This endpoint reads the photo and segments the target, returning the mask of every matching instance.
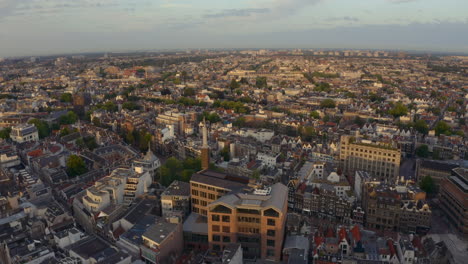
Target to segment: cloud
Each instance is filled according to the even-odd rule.
[[[359,18],[355,17],[347,16],[343,16],[345,17],[331,17],[325,20],[329,21],[342,22],[342,21],[347,22],[358,22],[360,21]]]
[[[266,8],[247,8],[243,9],[226,9],[216,13],[204,15],[205,18],[214,18],[233,17],[245,17],[250,16],[254,14],[262,14],[270,12],[270,9]]]
[[[420,1],[418,0],[388,0],[386,1],[394,4],[401,4],[413,2]]]

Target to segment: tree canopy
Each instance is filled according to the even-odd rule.
[[[425,176],[421,181],[419,185],[421,189],[425,191],[427,194],[431,194],[435,192],[436,190],[436,186],[434,181],[432,177],[428,175],[429,176]]]
[[[420,133],[426,135],[428,133],[429,129],[429,128],[427,124],[424,120],[420,119],[414,123],[414,128]]]
[[[445,122],[444,121],[440,121],[436,124],[435,128],[435,132],[437,136],[442,135],[440,134],[450,135],[451,133],[451,129],[449,125]]]
[[[185,182],[189,182],[192,175],[194,172],[201,170],[201,160],[198,158],[194,159],[192,158],[188,158],[183,161],[181,161],[171,156],[165,163],[165,164],[161,166],[160,171],[160,183],[164,186],[168,186],[175,180],[183,181]]]
[[[422,145],[417,148],[416,149],[416,155],[419,157],[424,158],[428,158],[429,156],[429,150],[428,146],[424,144],[425,145]]]
[[[39,137],[41,139],[49,136],[51,131],[49,126],[48,123],[42,120],[34,118],[35,119],[31,119],[28,123],[30,124],[34,124],[36,127],[38,131]]]
[[[66,170],[69,177],[75,177],[83,174],[87,172],[88,171],[85,163],[81,157],[76,155],[70,155],[66,163]]]
[[[389,110],[389,114],[395,117],[396,118],[406,115],[408,113],[408,109],[403,103],[399,102],[397,102],[393,108]]]
[[[335,108],[336,106],[335,101],[331,99],[326,99],[322,101],[320,105],[323,108]]]
[[[74,124],[79,119],[77,115],[77,114],[72,111],[69,111],[67,114],[63,115],[59,118],[59,123],[63,125]]]
[[[0,130],[0,138],[3,139],[9,139],[10,137],[11,128],[9,127],[7,127]]]
[[[61,102],[65,102],[70,103],[73,101],[73,97],[71,93],[63,93],[62,95],[61,93],[60,100]]]

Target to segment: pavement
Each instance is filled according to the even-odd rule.
[[[454,234],[431,234],[427,236],[430,237],[437,243],[441,241],[444,241],[448,249],[452,254],[455,263],[466,263],[466,259],[468,255],[468,242],[464,240],[461,239]]]

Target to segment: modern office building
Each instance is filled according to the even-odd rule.
[[[452,176],[443,179],[441,183],[440,190],[440,197],[441,207],[445,214],[448,218],[451,223],[462,233],[466,236],[468,235],[468,169],[460,168],[456,168],[452,170]]]
[[[205,216],[208,216],[207,205],[211,203],[232,191],[239,190],[247,187],[249,179],[245,177],[235,176],[209,170],[204,170],[192,175],[190,182],[192,208],[192,212]]]
[[[225,195],[208,205],[208,238],[211,250],[221,250],[231,243],[240,243],[242,247],[244,257],[248,259],[260,258],[264,260],[280,261],[285,229],[287,210],[287,204],[288,188],[281,183],[277,183],[265,189],[244,192],[240,191]]]
[[[381,180],[395,181],[399,175],[400,162],[401,158],[401,150],[392,146],[369,141],[350,136],[341,136],[340,157],[340,164],[345,174],[349,176],[354,176],[357,170],[367,171],[374,177]]]

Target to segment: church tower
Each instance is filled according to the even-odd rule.
[[[202,170],[205,170],[209,168],[210,156],[210,150],[208,144],[208,135],[206,123],[204,118],[202,127],[203,126],[202,130],[203,136],[203,144],[201,150],[201,160]]]

